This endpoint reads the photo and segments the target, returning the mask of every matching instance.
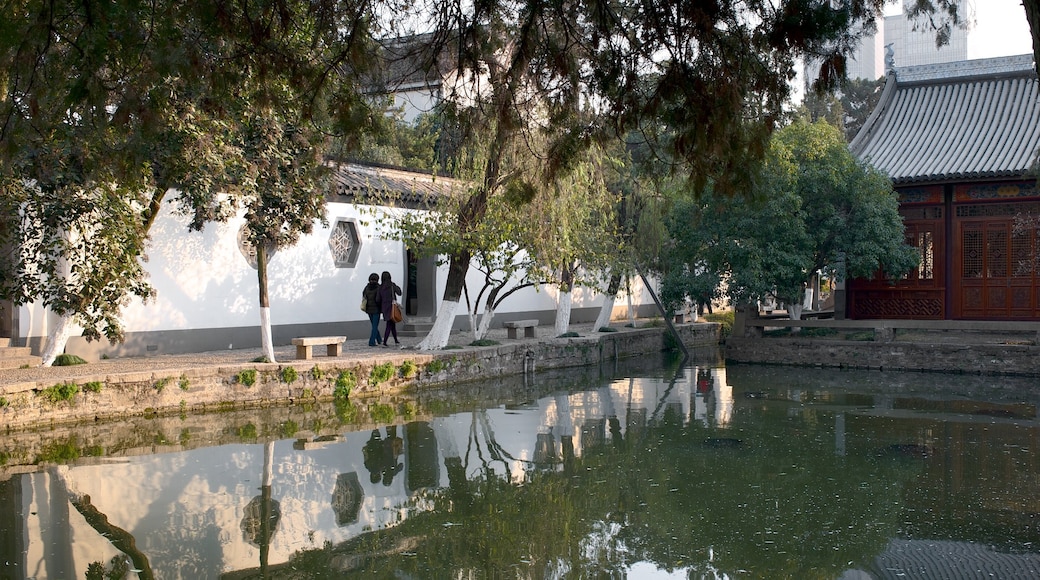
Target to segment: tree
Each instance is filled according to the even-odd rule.
[[[0,186],[18,210],[0,215],[0,230],[17,252],[1,262],[0,293],[19,304],[39,300],[61,318],[64,327],[75,317],[89,340],[103,335],[120,340],[119,307],[131,296],[147,297],[150,293],[141,264],[148,229],[171,188],[181,209],[193,216],[192,227],[198,228],[208,219],[225,219],[233,205],[221,196],[248,184],[250,163],[239,164],[249,127],[241,115],[243,102],[264,111],[277,105],[281,121],[295,134],[356,130],[370,115],[358,88],[372,21],[369,2],[271,2],[257,0],[233,4],[37,2],[6,4],[0,17],[0,91]],[[65,345],[60,333],[53,333],[47,351],[59,352]],[[90,256],[89,275],[77,263]],[[280,153],[284,159],[295,155],[291,149]],[[306,200],[315,192],[298,190]],[[98,226],[120,221],[119,227]],[[321,148],[310,150],[320,158]]]
[[[728,293],[735,302],[756,301],[771,293],[787,304],[792,318],[799,319],[804,291],[812,276],[821,271],[840,278],[871,276],[881,268],[891,277],[898,277],[917,265],[917,254],[904,241],[902,220],[898,213],[898,201],[886,176],[851,157],[840,131],[824,122],[811,124],[799,121],[779,131],[773,138],[769,155],[757,175],[752,204],[708,191],[700,204],[679,204],[669,221],[675,239],[666,253],[665,263],[687,266],[677,274],[665,273],[668,296],[693,296],[701,287],[689,276],[700,272],[692,264],[725,279]]]

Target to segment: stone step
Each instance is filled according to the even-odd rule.
[[[0,369],[16,369],[28,366],[29,367],[33,367],[40,366],[42,362],[42,358],[37,356],[26,356],[22,357],[6,357],[0,358]]]
[[[15,357],[23,357],[31,355],[31,347],[20,347],[0,346],[0,359]]]
[[[423,319],[411,320],[398,325],[397,330],[399,336],[414,337],[425,337],[433,327],[433,322]]]

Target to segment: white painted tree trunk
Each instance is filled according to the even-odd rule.
[[[572,306],[572,292],[562,292],[559,297],[559,302],[557,310],[554,330],[555,337],[568,332],[570,318]]]
[[[599,313],[593,327],[593,331],[597,331],[601,328],[609,326],[613,309],[615,302],[616,296],[605,296]]]
[[[55,315],[57,319],[55,324],[49,331],[46,344],[41,356],[43,360],[41,366],[48,367],[52,366],[57,356],[63,353],[70,337],[75,327],[74,319],[74,315],[70,314],[63,315]]]
[[[276,362],[273,347],[270,314],[270,307],[260,307],[261,328],[262,348],[264,356],[271,362]]]
[[[492,321],[495,314],[493,307],[485,310],[480,319],[479,324],[474,332],[475,340],[480,340],[487,336]]]
[[[457,301],[442,300],[441,305],[439,309],[433,326],[426,337],[416,346],[417,350],[438,350],[444,348],[448,342],[453,324],[459,305]]]

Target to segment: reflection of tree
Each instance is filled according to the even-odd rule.
[[[470,480],[461,457],[445,457],[449,488],[426,494],[436,509],[409,517],[398,526],[372,531],[345,545],[326,548],[320,558],[309,552],[289,563],[307,577],[333,577],[330,565],[352,554],[370,554],[364,561],[352,560],[350,575],[339,569],[340,577],[453,577],[473,572],[491,577],[567,575],[577,577],[623,575],[630,562],[650,561],[662,568],[754,577],[836,577],[853,564],[866,563],[883,550],[899,523],[903,488],[915,475],[917,467],[880,462],[871,457],[842,457],[834,454],[832,423],[815,414],[789,415],[787,404],[774,404],[762,409],[736,408],[729,429],[706,428],[698,422],[689,423],[669,405],[660,405],[660,415],[636,414],[582,426],[582,456],[567,458],[564,471],[528,470],[519,483],[486,468]],[[422,537],[406,558],[377,555]],[[704,442],[724,438],[739,440],[741,445],[718,447]]]

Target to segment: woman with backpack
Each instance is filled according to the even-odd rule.
[[[393,318],[393,307],[396,302],[396,296],[402,295],[402,290],[397,284],[393,283],[389,272],[383,271],[381,277],[381,281],[378,291],[380,306],[386,325],[382,340],[383,347],[389,347],[387,342],[391,334],[392,334],[396,344],[400,344],[396,329],[396,323]]]
[[[381,311],[381,307],[379,295],[379,276],[375,273],[370,274],[368,283],[363,291],[363,296],[364,310],[370,319],[371,327],[369,342],[369,346],[377,346],[381,344],[379,326],[379,316]]]

